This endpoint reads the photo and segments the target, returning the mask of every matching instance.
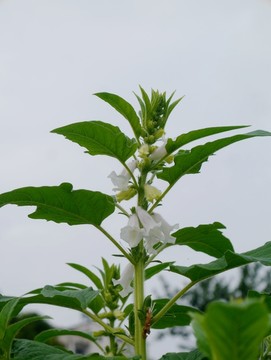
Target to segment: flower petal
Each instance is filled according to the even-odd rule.
[[[121,229],[120,237],[129,244],[131,248],[135,247],[139,244],[143,237],[144,231],[142,228],[140,228],[138,219],[136,214],[132,214],[129,219],[127,226],[126,226]]]
[[[125,297],[134,290],[133,289],[131,286],[131,283],[134,277],[134,268],[132,264],[130,263],[128,263],[125,267],[123,271],[119,280],[113,280],[114,285],[121,285],[123,289],[119,292],[119,293],[121,297]]]
[[[169,234],[175,229],[178,229],[179,225],[178,224],[170,225],[167,223],[161,215],[157,213],[153,213],[153,215],[152,216],[155,221],[161,224],[160,228],[164,235],[164,243],[175,243],[176,239]]]

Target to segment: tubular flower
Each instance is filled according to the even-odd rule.
[[[129,181],[131,178],[131,174],[124,168],[122,172],[118,175],[117,175],[115,171],[112,171],[108,177],[110,178],[114,186],[116,186],[116,187],[112,189],[115,191],[124,191],[128,190]],[[134,160],[127,165],[130,170],[131,173],[133,173],[136,168],[137,164],[137,162],[138,161]]]
[[[152,202],[160,197],[161,193],[161,191],[157,189],[157,188],[151,185],[147,184],[145,184],[144,187],[145,196],[147,201]]]
[[[120,237],[129,244],[131,248],[137,246],[142,239],[144,234],[144,230],[140,227],[138,218],[136,214],[132,214],[129,218],[127,226],[121,229],[121,232]]]
[[[145,210],[141,207],[139,205],[136,209],[136,213],[131,215],[129,218],[127,226],[123,227],[121,231],[120,237],[129,244],[130,248],[136,247],[143,238],[146,251],[150,254],[155,254],[156,252],[155,245],[161,243],[165,244],[169,243],[171,244],[175,242],[175,238],[169,234],[175,229],[178,228],[178,224],[173,225],[169,225],[163,218],[160,214],[155,213],[151,215]]]
[[[174,229],[178,229],[178,224],[170,225],[167,223],[161,215],[157,213],[153,213],[153,215],[152,216],[155,221],[161,224],[160,228],[162,231],[164,235],[164,243],[167,243],[174,244],[176,239],[172,236],[170,234]]]
[[[166,148],[166,142],[164,142],[164,144],[157,148],[151,153],[149,157],[150,157],[151,160],[158,161],[163,158],[168,155]]]
[[[132,264],[130,263],[128,263],[125,267],[123,271],[119,280],[117,280],[113,279],[114,286],[115,285],[120,285],[122,286],[122,290],[119,292],[120,296],[124,298],[125,297],[134,290],[133,289],[131,286],[131,283],[134,277],[134,268]]]
[[[151,215],[145,210],[140,207],[137,207],[136,211],[140,221],[144,229],[144,231],[145,247],[148,253],[152,254],[156,252],[154,248],[154,245],[158,244],[160,242],[164,242],[164,235],[161,229],[161,224],[155,221]]]

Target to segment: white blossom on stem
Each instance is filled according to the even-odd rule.
[[[170,235],[170,234],[174,229],[178,229],[178,224],[170,225],[167,223],[161,215],[157,213],[153,213],[153,215],[152,216],[155,221],[161,224],[160,228],[164,235],[164,243],[171,243],[171,244],[175,243],[176,240],[177,239]]]
[[[114,285],[118,285],[118,284],[122,286],[122,290],[119,292],[120,296],[124,298],[125,297],[133,291],[133,288],[131,287],[131,283],[134,277],[134,268],[132,264],[130,263],[128,263],[125,267],[123,271],[119,280],[113,280]]]
[[[150,254],[155,254],[156,252],[155,245],[161,243],[165,244],[169,243],[172,244],[175,242],[175,238],[170,234],[173,230],[178,228],[178,224],[173,225],[169,225],[160,214],[154,213],[151,215],[145,210],[142,207],[138,206],[135,213],[130,216],[127,225],[121,229],[120,237],[129,244],[130,248],[136,247],[143,238],[146,251]]]
[[[128,190],[129,182],[131,178],[131,173],[133,173],[136,168],[137,164],[137,160],[133,160],[128,164],[127,165],[130,170],[130,172],[129,173],[125,167],[122,172],[118,175],[117,175],[115,171],[112,171],[109,175],[108,177],[110,178],[115,188],[112,189],[115,191],[124,191]]]
[[[166,148],[166,143],[168,142],[164,141],[164,144],[159,147],[152,152],[149,157],[150,157],[151,160],[158,161],[163,158],[167,155],[168,155]]]
[[[121,230],[120,237],[129,244],[131,248],[137,246],[142,239],[144,234],[144,231],[140,226],[138,218],[136,214],[132,214],[129,218],[127,226],[123,227]]]
[[[151,215],[145,210],[140,207],[137,207],[136,210],[137,214],[142,225],[144,229],[144,236],[145,242],[144,242],[147,252],[153,255],[156,251],[154,248],[155,245],[160,242],[164,242],[164,235],[161,229],[161,225],[160,223],[155,221]]]

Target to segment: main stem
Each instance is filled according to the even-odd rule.
[[[139,317],[139,313],[142,309],[144,300],[144,262],[143,257],[134,265],[135,272],[134,285],[134,302],[135,324],[135,351],[136,355],[140,355],[142,360],[146,360],[146,342],[143,336],[143,326]]]
[[[145,266],[144,261],[144,246],[142,239],[138,247],[139,252],[140,256],[135,260],[137,260],[134,266],[135,273],[134,282],[134,305],[135,327],[135,351],[136,355],[140,355],[142,360],[146,360],[146,340],[143,336],[143,326],[141,321],[139,317],[140,311],[144,310],[143,309],[144,295],[144,270]],[[139,178],[138,199],[138,205],[144,208],[145,198],[144,190],[144,186],[146,182],[147,172],[142,171]],[[142,315],[145,316],[145,314]]]

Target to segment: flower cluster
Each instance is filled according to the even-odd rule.
[[[122,228],[120,236],[123,240],[127,242],[131,248],[136,247],[143,238],[146,251],[150,254],[155,254],[156,252],[155,246],[160,243],[165,244],[169,243],[174,244],[175,238],[170,235],[173,229],[179,228],[177,224],[172,226],[167,223],[160,214],[154,213],[151,215],[145,210],[142,207],[138,206],[135,212],[129,217],[128,224]]]

